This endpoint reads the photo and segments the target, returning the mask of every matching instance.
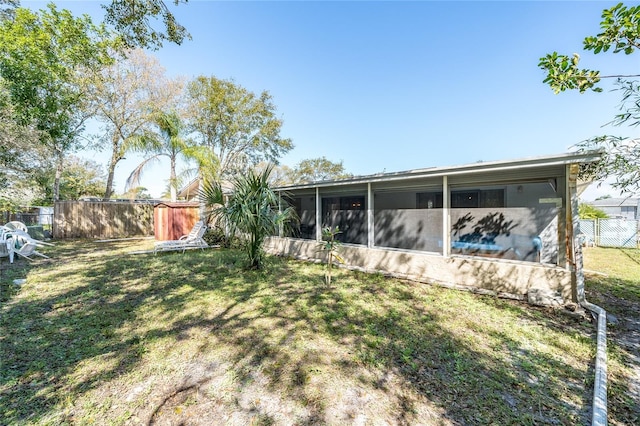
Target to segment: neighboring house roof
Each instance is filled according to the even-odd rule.
[[[177,197],[183,199],[192,199],[197,195],[199,186],[199,178],[195,178],[189,182],[184,186],[177,191]]]
[[[195,178],[177,191],[177,198],[188,200],[193,200],[197,197],[199,188],[200,180],[199,178]],[[229,194],[233,192],[233,185],[227,181],[223,181],[221,185],[222,189],[225,194]]]
[[[602,199],[591,201],[586,203],[596,207],[637,207],[640,202],[640,198],[635,198],[627,197],[625,198],[610,198]]]
[[[171,208],[190,207],[198,207],[199,205],[198,203],[192,202],[175,202],[163,201],[154,205],[154,207],[163,206],[163,205]]]

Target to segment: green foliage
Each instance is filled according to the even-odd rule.
[[[591,219],[606,218],[609,216],[605,212],[589,204],[585,203],[579,203],[579,215],[580,219]]]
[[[323,157],[302,160],[294,169],[292,172],[292,183],[303,183],[337,179],[342,179],[351,177],[353,176],[345,171],[342,161],[335,163],[323,156]]]
[[[603,89],[594,86],[601,80],[599,71],[578,68],[580,56],[575,52],[571,57],[553,52],[540,59],[538,66],[547,72],[547,75],[543,82],[550,85],[556,94],[562,91],[577,89],[582,93],[589,89],[599,92]]]
[[[54,4],[49,4],[48,9],[35,13],[25,8],[17,8],[15,20],[2,22],[0,26],[0,47],[3,53],[0,57],[0,73],[7,82],[20,119],[25,123],[35,120],[39,129],[45,131],[53,142],[69,143],[77,136],[81,110],[82,94],[78,85],[76,71],[81,67],[99,67],[110,61],[107,49],[109,45],[108,34],[104,28],[94,25],[87,15],[75,19],[68,10],[58,10]]]
[[[125,156],[128,151],[141,149],[141,138],[146,138],[154,132],[151,128],[156,111],[168,111],[178,100],[183,88],[180,81],[167,79],[164,70],[155,58],[139,50],[126,51],[126,57],[120,57],[108,67],[89,72],[86,79],[84,88],[88,102],[94,112],[93,117],[103,125],[96,139],[97,147],[110,151],[105,192],[106,200],[111,197],[116,166]]]
[[[113,0],[110,5],[102,6],[106,11],[105,21],[114,26],[124,44],[129,48],[155,48],[162,47],[164,40],[180,45],[186,39],[192,39],[185,27],[178,23],[164,1],[160,0]],[[152,26],[151,20],[155,21],[161,18],[165,28],[159,31]],[[173,0],[173,4],[187,3],[187,0]]]
[[[115,198],[131,199],[135,199],[139,200],[144,199],[151,199],[153,198],[146,187],[140,186],[130,188],[121,195],[116,195]]]
[[[544,82],[550,86],[555,93],[567,90],[577,90],[582,93],[588,90],[600,92],[602,88],[595,86],[604,78],[617,77],[616,85],[622,93],[621,111],[609,124],[617,125],[628,124],[636,126],[640,123],[640,84],[627,78],[639,76],[601,76],[598,71],[578,68],[579,55],[575,54],[571,57],[554,52],[540,59],[539,67],[547,72]],[[596,163],[588,164],[581,169],[582,178],[601,180],[614,176],[616,180],[612,186],[624,192],[635,192],[640,190],[640,144],[638,140],[606,135],[589,139],[576,145],[581,152],[598,150],[602,158]],[[600,24],[601,32],[595,36],[589,36],[584,39],[584,49],[595,54],[606,52],[631,54],[640,47],[640,6],[627,7],[622,2],[603,11]]]
[[[102,166],[94,161],[80,158],[75,156],[69,156],[65,161],[65,166],[62,173],[60,184],[60,199],[65,200],[76,200],[84,196],[100,197],[104,194],[105,178],[105,174]]]
[[[54,4],[49,4],[46,10],[35,12],[22,8],[16,8],[14,18],[0,21],[0,75],[6,82],[16,114],[16,120],[23,126],[34,126],[39,132],[39,144],[47,150],[47,157],[56,163],[56,177],[53,190],[54,198],[58,196],[58,184],[64,156],[79,146],[79,136],[89,115],[86,107],[84,93],[80,83],[83,70],[100,68],[111,61],[108,48],[113,44],[104,26],[95,26],[88,15],[76,18],[67,10],[58,10]]]
[[[172,201],[177,201],[178,179],[176,168],[177,160],[181,156],[187,159],[189,158],[190,141],[184,137],[185,127],[180,117],[176,111],[164,112],[160,111],[153,115],[153,120],[157,130],[156,132],[146,132],[140,135],[134,135],[131,139],[132,150],[145,152],[147,156],[132,172],[126,182],[126,188],[139,186],[143,171],[151,164],[158,161],[162,157],[168,158],[170,163],[170,174],[169,179],[170,197]]]
[[[0,212],[10,212],[12,213],[17,212],[20,206],[13,200],[8,197],[3,193],[4,194],[0,194]]]
[[[584,49],[595,54],[612,50],[613,54],[623,52],[628,55],[640,46],[638,39],[640,38],[640,6],[627,7],[620,3],[602,12],[601,32],[595,36],[589,36],[584,39]],[[578,68],[579,55],[574,53],[571,57],[554,52],[541,58],[538,66],[548,73],[543,83],[549,84],[555,93],[567,90],[577,89],[582,93],[588,90],[600,92],[602,88],[595,86],[603,78],[608,78],[600,75],[599,71]]]
[[[584,39],[584,46],[586,50],[590,50],[597,54],[601,52],[606,52],[613,47],[613,53],[623,52],[628,55],[640,46],[638,40],[640,37],[640,6],[635,6],[627,7],[622,3],[618,3],[617,5],[603,11],[600,25],[602,32],[595,36],[589,36]]]
[[[335,237],[342,232],[337,225],[335,228],[329,227],[322,228],[322,235],[321,250],[325,252],[327,256],[327,266],[325,278],[325,282],[329,287],[331,285],[332,275],[332,269],[334,260],[340,263],[345,263],[340,253],[341,242]]]
[[[213,214],[221,216],[230,234],[242,238],[244,249],[248,257],[248,268],[253,269],[262,269],[264,255],[263,244],[266,237],[274,235],[294,217],[294,209],[289,206],[282,208],[284,202],[274,190],[269,186],[269,175],[272,169],[268,166],[263,172],[258,173],[251,169],[245,174],[237,176],[234,180],[234,189],[233,194],[225,204],[223,191],[219,183],[215,181],[205,183],[200,194],[201,201],[208,207]]]
[[[612,177],[616,180],[610,185],[618,189],[622,192],[634,193],[640,191],[640,140],[605,135],[584,141],[576,145],[580,151],[585,152],[597,150],[601,158],[597,162],[585,164],[581,167],[580,173],[582,178],[600,181]]]
[[[14,19],[15,15],[15,10],[19,5],[19,0],[0,0],[0,22],[6,20],[10,20]]]
[[[209,227],[202,238],[211,246],[215,246],[218,245],[222,248],[237,248],[242,246],[236,237],[230,235],[227,235],[223,229],[219,227]]]
[[[218,167],[215,171],[215,179],[224,179],[243,172],[262,161],[276,162],[283,155],[293,148],[292,140],[280,137],[283,121],[276,117],[276,107],[270,94],[264,90],[259,96],[230,80],[222,80],[215,77],[200,76],[188,84],[189,118],[193,129],[200,137],[201,145],[207,147],[216,158]]]
[[[30,125],[21,124],[16,118],[16,109],[11,99],[10,93],[5,80],[0,76],[0,185],[6,188],[7,180],[22,179],[27,178],[30,172],[38,168],[42,160],[47,155],[39,147],[39,133]]]

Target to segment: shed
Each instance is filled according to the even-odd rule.
[[[187,235],[199,219],[199,207],[198,203],[188,202],[162,202],[154,205],[154,227],[155,239],[160,241],[169,240],[178,240],[182,235]]]

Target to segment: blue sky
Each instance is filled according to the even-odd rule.
[[[180,46],[168,45],[153,53],[170,74],[191,77],[203,75],[233,80],[253,92],[269,91],[285,124],[281,135],[292,139],[296,147],[280,161],[292,167],[302,159],[324,156],[334,161],[342,160],[348,172],[362,174],[540,156],[566,152],[574,144],[593,136],[608,133],[635,137],[638,130],[603,127],[617,112],[619,94],[610,92],[612,83],[604,83],[605,94],[554,93],[542,83],[545,74],[536,66],[540,57],[555,50],[567,54],[578,52],[582,57],[581,66],[598,69],[604,74],[637,73],[640,55],[593,54],[581,51],[584,36],[598,34],[601,11],[617,2],[430,2],[229,2],[195,1],[171,9],[194,38]],[[158,197],[169,174],[161,165],[147,172],[141,184]],[[102,18],[99,2],[57,2],[60,7]],[[132,156],[117,166],[116,191],[123,191],[124,181],[139,159]],[[106,165],[107,153],[83,153]],[[23,1],[24,7],[41,8],[43,3]],[[608,190],[586,193],[586,200]]]

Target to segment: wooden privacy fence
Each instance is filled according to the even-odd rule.
[[[53,237],[58,239],[71,238],[122,238],[138,236],[152,236],[154,232],[154,208],[152,203],[100,201],[95,202],[81,201],[61,201],[55,203],[54,209],[53,232]]]

